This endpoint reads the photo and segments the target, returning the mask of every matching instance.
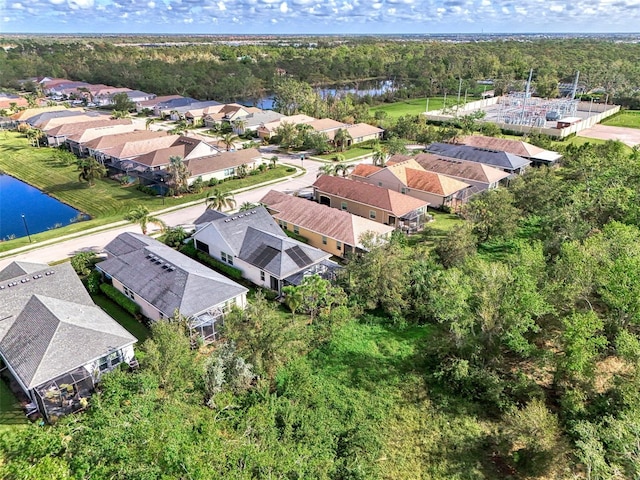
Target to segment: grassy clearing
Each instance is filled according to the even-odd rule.
[[[411,246],[419,244],[432,248],[437,239],[444,236],[453,228],[457,225],[461,225],[463,221],[458,215],[446,213],[429,208],[428,213],[433,216],[434,220],[426,225],[424,230],[420,234],[414,235],[408,237],[408,242]]]
[[[640,129],[640,111],[635,110],[626,110],[620,112],[620,113],[607,118],[600,123],[604,124],[604,125],[620,127],[633,128]]]
[[[150,337],[150,330],[144,325],[121,308],[104,295],[98,294],[91,294],[94,303],[100,307],[110,316],[114,319],[130,333],[138,339],[138,344],[140,344]]]
[[[0,379],[0,434],[11,429],[19,428],[27,424],[28,422],[20,405],[4,380]]]
[[[397,102],[375,106],[370,109],[371,114],[374,115],[378,111],[385,111],[390,119],[396,119],[404,115],[418,115],[425,112],[427,107],[427,98],[419,98],[401,102]],[[429,111],[442,109],[443,105],[443,97],[431,97],[429,100],[428,109]]]
[[[343,402],[352,401],[366,406],[369,417],[377,419],[374,435],[382,439],[382,447],[378,463],[380,470],[379,478],[426,479],[451,479],[500,478],[490,463],[482,461],[489,456],[483,452],[483,441],[491,432],[492,424],[480,418],[473,405],[440,396],[438,401],[430,398],[428,385],[424,381],[419,347],[433,334],[433,326],[412,326],[405,328],[351,321],[338,331],[327,346],[309,354],[314,370],[323,380],[321,384],[329,391],[339,392]]]
[[[25,137],[14,132],[5,132],[5,136],[0,141],[0,170],[24,181],[36,187],[55,198],[93,217],[89,221],[72,224],[68,226],[31,235],[34,241],[42,241],[123,220],[124,215],[137,205],[145,205],[151,212],[201,199],[207,195],[208,188],[199,194],[185,195],[179,198],[168,197],[164,199],[142,193],[132,186],[124,187],[117,182],[109,179],[97,179],[93,188],[78,181],[78,172],[75,165],[62,165],[53,158],[52,150],[46,147],[36,148],[29,146]],[[291,174],[284,165],[271,170],[267,170],[262,174],[224,182],[215,187],[223,191],[231,191],[278,179]],[[5,242],[0,242],[0,252],[27,245],[29,241],[25,238],[20,238]]]

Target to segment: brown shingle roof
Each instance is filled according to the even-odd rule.
[[[166,135],[161,137],[141,139],[135,141],[131,141],[118,145],[112,149],[109,148],[108,155],[114,158],[121,159],[133,158],[160,149],[171,147],[179,137],[178,135]]]
[[[96,117],[87,117],[86,122],[68,123],[56,126],[46,130],[47,135],[51,136],[76,134],[82,132],[87,129],[115,125],[128,125],[132,124],[131,119],[115,119]]]
[[[421,153],[413,157],[425,170],[445,175],[481,182],[489,184],[495,183],[510,176],[510,174],[498,169],[484,164],[462,160],[449,158],[427,153]],[[401,161],[406,157],[401,155],[394,155],[390,161]]]
[[[555,152],[550,151],[525,142],[511,139],[491,137],[478,135],[470,135],[462,138],[459,142],[465,145],[488,149],[498,151],[503,151],[526,158],[545,158],[549,156],[549,153],[556,153],[558,158],[561,156]]]
[[[355,139],[374,134],[379,134],[385,131],[380,128],[364,123],[357,123],[347,128],[347,130],[354,140]]]
[[[315,120],[307,123],[316,131],[319,132],[325,132],[342,128],[346,129],[347,125],[341,122],[336,121],[328,118],[322,118],[324,119]]]
[[[272,190],[259,201],[266,205],[270,211],[274,211],[274,217],[352,246],[359,246],[362,234],[369,231],[374,233],[383,235],[392,232],[395,228],[377,222],[311,201]]]
[[[229,168],[251,163],[261,160],[261,153],[256,149],[252,148],[229,152],[222,152],[217,155],[210,155],[191,159],[185,162],[193,178],[202,175],[215,172]]]
[[[383,169],[382,167],[366,164],[358,164],[351,173],[352,176],[367,177]]]
[[[427,206],[428,202],[383,188],[359,181],[324,175],[322,175],[316,181],[313,186],[320,192],[354,201],[362,204],[371,206],[389,212],[398,217],[400,217],[416,209]]]
[[[192,148],[187,145],[182,144],[180,145],[176,145],[169,147],[156,150],[142,155],[136,158],[135,162],[151,167],[156,166],[165,165],[170,163],[170,157],[177,156],[184,158]]]

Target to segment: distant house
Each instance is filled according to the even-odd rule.
[[[464,145],[487,149],[497,151],[507,152],[521,157],[531,161],[534,167],[543,165],[551,166],[557,163],[563,157],[559,153],[541,148],[526,142],[517,140],[484,136],[480,135],[470,135],[462,138],[457,142]]]
[[[132,157],[125,162],[127,170],[150,171],[164,170],[169,166],[171,157],[179,157],[185,162],[195,158],[219,154],[219,150],[207,143],[198,139],[185,136],[179,136],[172,141],[170,146],[153,150],[138,156]],[[163,138],[168,138],[168,135]]]
[[[280,293],[283,286],[299,284],[305,276],[314,274],[329,275],[337,268],[336,264],[329,261],[330,254],[288,237],[263,206],[256,209],[222,217],[203,224],[193,235],[196,248],[216,259],[240,270],[244,278],[259,286],[267,288]],[[201,220],[196,220],[196,225],[201,224]]]
[[[153,321],[172,317],[176,311],[187,318],[192,331],[206,341],[214,341],[218,336],[218,325],[233,306],[245,308],[248,289],[156,240],[144,235],[132,233],[124,233],[119,235],[104,248],[109,258],[97,264],[96,268],[121,292],[139,305],[143,314]]]
[[[31,125],[43,131],[65,124],[77,123],[108,120],[111,117],[95,112],[86,112],[81,109],[69,109],[67,110],[44,113],[30,118],[28,122]]]
[[[60,416],[83,409],[101,375],[123,363],[131,363],[134,358],[133,346],[137,339],[94,304],[69,262],[53,266],[23,262],[13,262],[0,271],[0,357],[8,370],[31,402],[27,409],[32,412],[39,411],[47,420],[53,421]]]
[[[290,231],[307,239],[310,245],[336,256],[345,257],[352,253],[366,251],[361,241],[370,234],[378,239],[387,239],[395,228],[356,215],[308,200],[272,190],[263,197],[260,201],[277,221],[282,229]]]
[[[28,107],[28,101],[23,97],[15,94],[0,92],[0,109],[9,109],[13,106],[18,107]]]
[[[153,108],[155,116],[168,116],[170,111],[177,108],[182,107],[188,106],[194,103],[198,102],[198,100],[188,97],[177,96],[177,98],[170,98],[164,101],[155,104]]]
[[[413,159],[408,159],[401,162],[395,162],[383,168],[364,164],[359,165],[351,172],[351,178],[385,188],[426,201],[433,207],[438,208],[442,207],[457,208],[467,200],[470,184],[435,172],[427,171]]]
[[[424,170],[436,173],[462,181],[473,186],[469,191],[469,196],[483,191],[497,188],[499,184],[509,178],[510,174],[502,170],[480,163],[450,158],[428,153],[421,153],[414,156],[402,155],[398,154],[393,156],[388,160],[387,165],[391,165],[411,159],[418,163]]]
[[[208,181],[215,177],[218,180],[223,180],[237,176],[238,168],[242,165],[246,166],[248,171],[255,169],[262,161],[261,153],[255,148],[227,152],[223,151],[215,155],[211,155],[192,158],[187,161],[187,168],[190,173],[190,183],[199,177],[204,181]]]
[[[531,163],[531,161],[516,155],[506,152],[471,146],[463,145],[440,143],[433,143],[427,147],[426,152],[447,157],[481,163],[500,169],[513,175],[522,174]]]
[[[233,129],[236,134],[242,134],[248,131],[257,132],[257,129],[263,124],[278,120],[283,117],[283,115],[272,110],[265,110],[263,111],[255,112],[241,119],[240,125],[232,125]]]
[[[47,107],[29,108],[15,113],[10,116],[13,120],[19,123],[26,123],[30,118],[45,112],[62,111],[67,109],[64,105],[56,105],[54,106]]]
[[[153,151],[170,147],[180,139],[180,135],[167,135],[166,132],[154,132],[161,135],[133,138],[127,139],[125,142],[108,149],[99,149],[99,159],[111,167],[122,169],[120,163],[143,155]]]
[[[316,120],[315,118],[302,114],[287,116],[282,116],[281,118],[264,123],[257,128],[258,136],[263,139],[269,139],[275,135],[277,129],[285,123],[294,125],[303,124],[307,124]]]
[[[179,99],[184,97],[180,95],[169,95],[167,96],[157,96],[151,99],[138,101],[135,101],[136,105],[136,110],[138,113],[142,112],[147,109],[153,111],[157,105],[162,104],[169,101]]]
[[[133,141],[149,139],[153,138],[166,137],[168,132],[164,131],[138,130],[134,130],[121,133],[107,134],[91,139],[83,144],[83,148],[86,149],[88,155],[93,156],[103,162],[108,158],[109,151],[118,147],[128,142]]]
[[[427,219],[427,208],[430,203],[398,192],[364,182],[325,175],[321,175],[313,185],[315,200],[321,204],[340,209],[383,224],[392,226],[406,232],[414,232],[422,229]]]

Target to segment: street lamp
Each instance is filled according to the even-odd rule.
[[[163,207],[165,204],[165,189],[164,184],[165,180],[164,177],[161,177],[160,180],[162,185],[161,186],[162,191],[161,193],[162,197],[162,201]]]
[[[30,235],[30,233],[27,224],[26,219],[24,214],[21,215],[23,221],[28,238],[30,244],[32,241]]]

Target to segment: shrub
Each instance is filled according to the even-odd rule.
[[[93,294],[97,293],[100,289],[102,278],[100,271],[94,270],[88,276],[86,280],[86,286],[88,291]]]
[[[293,167],[288,167],[286,170],[286,172],[294,172],[297,170]]]
[[[138,190],[146,194],[155,196],[157,193],[155,190],[145,185],[140,184],[136,186],[137,190]]]
[[[211,178],[208,182],[208,186],[212,187],[218,185],[219,181],[217,178]]]
[[[134,316],[140,316],[140,306],[138,305],[126,296],[111,285],[104,283],[100,284],[100,290],[108,297],[130,314]]]
[[[242,279],[242,272],[238,269],[222,262],[214,258],[203,252],[196,251],[196,257],[202,262],[206,264],[224,274],[234,279]]]

